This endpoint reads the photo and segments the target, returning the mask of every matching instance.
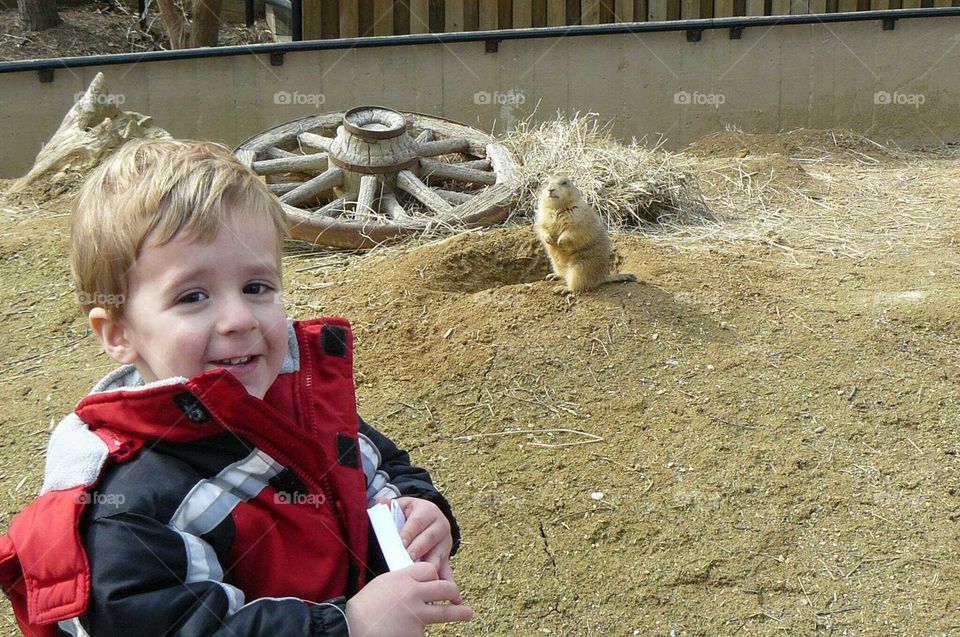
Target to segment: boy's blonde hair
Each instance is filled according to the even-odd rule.
[[[114,318],[121,316],[128,289],[129,272],[148,240],[162,246],[182,232],[192,241],[211,241],[225,221],[226,208],[241,210],[246,214],[270,217],[278,233],[277,259],[279,264],[283,240],[288,236],[287,222],[280,203],[260,178],[231,154],[227,148],[215,143],[164,139],[160,140],[138,140],[127,143],[93,172],[83,186],[74,205],[71,225],[70,258],[71,270],[80,305],[87,314],[95,307],[102,307]]]

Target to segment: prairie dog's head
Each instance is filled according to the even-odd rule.
[[[575,203],[582,198],[581,193],[571,179],[566,176],[551,176],[546,182],[541,192],[541,203],[546,206],[557,209],[565,208]]]

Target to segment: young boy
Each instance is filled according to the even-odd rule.
[[[80,192],[73,216],[70,263],[81,304],[105,353],[123,366],[104,378],[56,429],[49,444],[43,495],[15,519],[8,535],[0,539],[0,582],[10,595],[22,630],[28,635],[108,635],[423,636],[425,624],[469,620],[473,611],[463,605],[448,562],[460,539],[449,505],[423,470],[411,466],[407,455],[357,417],[352,375],[352,339],[347,322],[336,319],[289,322],[281,302],[281,245],[287,230],[282,210],[263,182],[223,148],[212,144],[165,140],[128,143],[96,170]],[[400,534],[416,565],[387,574],[370,535],[365,509],[378,500],[397,498],[407,520]]]

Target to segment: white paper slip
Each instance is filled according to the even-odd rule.
[[[403,546],[397,526],[398,519],[401,526],[403,522],[402,511],[399,518],[395,517],[400,506],[393,507],[396,501],[392,501],[390,507],[379,503],[368,509],[367,513],[389,569],[393,571],[412,565],[413,562]]]
[[[398,531],[402,530],[405,523],[405,516],[401,507],[396,499],[390,500],[389,507],[394,519],[395,526]]]

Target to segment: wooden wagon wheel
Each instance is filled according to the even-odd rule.
[[[368,106],[308,117],[277,126],[246,140],[234,152],[240,160],[266,179],[272,192],[278,195],[289,220],[293,238],[339,248],[364,249],[400,240],[439,225],[466,228],[493,224],[503,220],[518,189],[517,166],[505,148],[481,131],[446,119],[415,113],[402,113],[382,107]]]

